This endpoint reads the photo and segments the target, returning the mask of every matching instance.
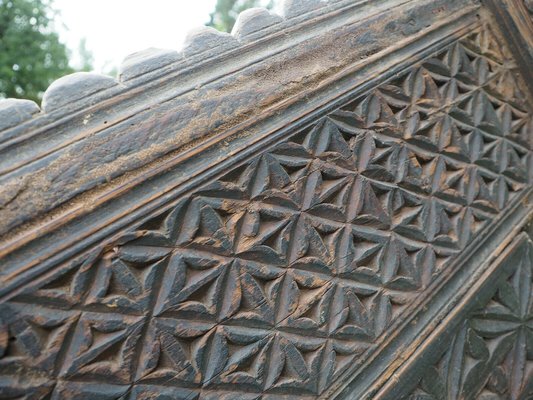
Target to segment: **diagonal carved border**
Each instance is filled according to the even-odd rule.
[[[443,330],[430,341],[420,347],[420,352],[413,361],[412,366],[396,377],[403,385],[390,385],[375,397],[379,399],[458,399],[462,398],[481,399],[527,399],[533,394],[533,362],[531,354],[532,317],[532,301],[533,243],[526,233],[522,233],[489,268],[483,282],[457,308],[467,310],[467,314],[456,318],[457,322],[447,322],[447,330]]]

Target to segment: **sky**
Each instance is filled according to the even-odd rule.
[[[54,0],[54,6],[60,13],[56,25],[62,41],[72,50],[72,61],[74,65],[79,62],[77,50],[81,39],[86,38],[86,48],[91,51],[94,57],[94,68],[96,72],[104,73],[118,67],[126,55],[151,47],[179,50],[188,31],[209,22],[209,15],[213,10],[217,0],[90,0]]]

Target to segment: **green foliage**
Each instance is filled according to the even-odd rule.
[[[44,91],[52,81],[73,71],[69,64],[67,47],[59,41],[59,36],[53,29],[53,21],[55,13],[51,5],[51,0],[0,0],[0,97],[6,97],[25,98],[39,101]]]
[[[273,7],[273,0],[267,2],[260,0],[217,0],[214,12],[210,14],[210,22],[206,25],[214,27],[220,31],[225,32],[231,32],[239,13],[249,8],[264,6],[270,9]]]

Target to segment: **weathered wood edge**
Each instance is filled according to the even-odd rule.
[[[207,57],[209,62],[196,62],[185,68],[178,68],[174,71],[166,71],[159,80],[149,79],[131,88],[128,92],[106,93],[107,97],[96,98],[84,107],[80,116],[73,107],[78,107],[78,101],[72,101],[59,108],[66,116],[42,114],[35,116],[35,109],[27,112],[28,105],[6,101],[7,106],[0,108],[0,116],[3,120],[19,116],[16,112],[21,109],[24,115],[32,119],[31,124],[21,124],[14,130],[4,131],[0,136],[0,165],[0,175],[4,175],[43,157],[55,148],[62,148],[72,143],[72,132],[82,127],[86,135],[90,135],[145,110],[150,110],[152,106],[200,88],[205,84],[239,71],[243,68],[272,57],[281,50],[285,50],[304,40],[320,35],[324,30],[321,24],[335,20],[339,13],[328,11],[330,7],[325,7],[326,3],[321,3],[326,9],[323,13],[310,21],[304,18],[304,23],[286,27],[268,36],[265,43],[252,43],[237,49],[231,58],[223,53],[212,59]],[[64,90],[66,97],[108,86],[109,77],[99,77],[91,73],[78,73],[64,77],[52,84],[53,92]],[[188,41],[197,46],[203,44],[208,47],[217,35],[231,41],[226,34],[216,33],[206,28],[197,30]],[[407,0],[383,0],[373,2],[377,8],[375,14],[379,14],[379,3],[387,3],[389,7],[405,3]],[[357,11],[366,1],[348,4],[348,9]],[[146,57],[139,60],[141,64],[157,60],[151,60],[152,51],[148,51]],[[357,14],[355,20],[362,20],[368,17],[368,13]],[[30,154],[22,146],[31,139]],[[113,109],[111,118],[105,111],[109,109]],[[218,53],[225,46],[217,46]],[[317,3],[313,0],[306,0],[302,2]],[[81,135],[75,139],[80,140],[85,136]],[[341,20],[346,21],[345,15]],[[131,109],[124,108],[132,105]],[[24,129],[29,130],[26,135]]]
[[[487,265],[499,255],[515,236],[533,217],[533,189],[529,188],[523,195],[516,199],[504,215],[483,232],[463,250],[463,257],[458,259],[421,294],[407,312],[398,318],[398,322],[390,328],[391,334],[377,344],[377,349],[365,361],[363,365],[357,366],[346,372],[345,378],[339,378],[338,382],[343,382],[341,387],[332,387],[330,391],[324,394],[321,398],[358,399],[373,399],[383,385],[394,378],[396,369],[405,363],[424,339],[438,326],[448,313],[452,311],[472,285],[479,280]]]
[[[485,0],[487,7],[497,19],[500,26],[501,30],[505,32],[506,39],[520,67],[526,83],[530,92],[533,93],[533,70],[531,67],[533,64],[533,20],[529,14],[522,1],[510,0]]]
[[[164,204],[170,208],[174,200],[229,166],[234,165],[260,151],[269,143],[274,142],[288,133],[304,128],[307,124],[356,95],[362,94],[402,70],[407,66],[427,56],[440,47],[456,39],[477,26],[475,22],[475,15],[470,12],[463,18],[456,19],[450,25],[446,24],[436,31],[418,38],[405,47],[399,48],[395,53],[375,59],[386,72],[382,74],[375,74],[375,63],[369,63],[363,70],[355,69],[341,79],[333,89],[334,98],[327,101],[321,96],[309,104],[317,108],[305,113],[303,117],[288,125],[284,119],[280,128],[275,129],[271,126],[254,136],[254,141],[250,142],[245,138],[233,141],[230,149],[224,142],[201,154],[213,161],[208,170],[198,157],[189,157],[183,163],[167,167],[164,163],[161,168],[153,170],[151,179],[141,175],[143,183],[133,180],[130,186],[113,188],[102,193],[100,198],[93,199],[89,208],[84,201],[74,213],[70,210],[54,219],[50,219],[48,227],[39,226],[28,233],[24,243],[19,237],[11,242],[4,242],[0,248],[0,253],[3,257],[3,270],[1,276],[0,294],[5,294],[24,282],[83,252],[102,239],[111,240],[113,233],[131,224],[140,224],[151,212]],[[218,152],[225,152],[229,157],[215,162]],[[354,88],[354,75],[360,79]]]
[[[285,30],[289,27],[298,29],[308,21],[314,19],[317,15],[324,16],[331,12],[346,6],[363,5],[369,0],[358,1],[354,4],[348,0],[329,0],[325,1],[309,0],[285,0],[280,15],[261,9],[246,10],[238,16],[234,30],[231,35],[206,27],[200,27],[189,32],[180,51],[175,50],[148,48],[129,55],[124,60],[120,66],[117,79],[96,74],[75,74],[62,78],[50,85],[45,96],[45,103],[58,95],[57,89],[65,90],[64,94],[71,100],[76,96],[75,103],[64,104],[57,113],[43,112],[32,123],[25,127],[17,126],[32,118],[32,115],[40,111],[39,107],[23,119],[1,113],[2,119],[0,126],[0,143],[13,137],[12,133],[16,133],[27,128],[33,128],[49,122],[44,114],[56,114],[52,117],[71,114],[74,110],[96,104],[85,98],[109,86],[101,82],[112,80],[115,87],[117,83],[127,83],[123,88],[143,85],[158,77],[165,76],[170,79],[171,73],[192,66],[212,62],[228,53],[235,52],[235,47],[241,47],[236,51],[241,52],[244,46],[254,46],[262,38],[275,36],[276,32]],[[89,85],[92,89],[76,93],[67,86],[74,81],[80,84],[75,89],[86,89]],[[99,101],[116,94],[113,90],[98,96]],[[20,105],[9,107],[15,111],[20,111]],[[65,100],[58,98],[59,103]],[[53,103],[52,109],[58,105]],[[8,130],[14,127],[18,130]],[[44,103],[43,108],[47,108]]]
[[[491,255],[483,264],[480,273],[475,275],[470,281],[469,291],[461,298],[456,306],[439,324],[425,341],[418,341],[416,349],[406,363],[399,368],[389,379],[380,391],[372,397],[373,399],[388,400],[398,399],[407,394],[417,385],[416,378],[421,375],[415,371],[421,371],[437,360],[439,355],[445,351],[449,340],[468,314],[478,306],[486,303],[494,293],[490,288],[503,276],[509,274],[514,260],[519,259],[527,248],[529,236],[523,232],[513,237],[512,243],[506,242],[507,246],[503,250],[499,247],[496,253]]]
[[[250,52],[241,55],[238,62],[218,64],[189,75],[179,84],[160,81],[153,82],[153,90],[146,87],[135,89],[135,97],[116,96],[92,109],[77,114],[76,119],[60,119],[51,124],[29,143],[6,147],[0,157],[5,174],[0,180],[0,219],[0,233],[5,233],[63,204],[78,195],[152,163],[161,164],[161,158],[184,149],[199,148],[208,142],[228,140],[230,135],[252,137],[259,122],[299,105],[301,114],[305,114],[311,92],[315,96],[328,85],[330,89],[339,85],[331,79],[334,73],[364,64],[368,59],[386,49],[390,51],[402,45],[398,37],[408,40],[435,27],[445,20],[456,18],[469,9],[469,0],[442,1],[414,0],[408,1],[390,0],[378,3],[385,11],[369,14],[360,9],[355,13],[340,12],[306,31],[288,41],[277,40],[284,47],[291,47],[283,53],[275,53],[267,44],[263,53],[251,52],[262,61],[250,63]],[[213,69],[223,76],[212,82]],[[223,152],[216,159],[225,157]]]

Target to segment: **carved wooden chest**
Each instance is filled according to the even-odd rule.
[[[283,17],[257,8],[242,13],[231,36],[206,28],[191,32],[181,52],[152,49],[127,57],[117,79],[84,72],[59,79],[45,92],[42,108],[26,100],[2,100],[0,107],[0,399],[419,399],[533,399],[533,249],[532,238],[533,124],[533,3],[515,0],[287,0]]]

